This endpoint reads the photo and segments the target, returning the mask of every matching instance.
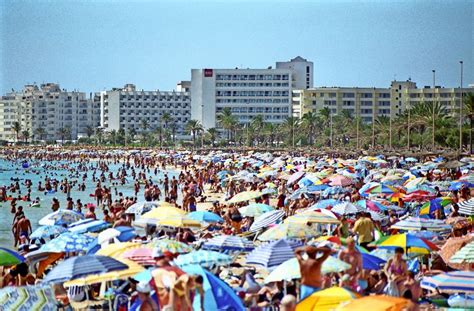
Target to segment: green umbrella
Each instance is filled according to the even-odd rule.
[[[8,249],[6,248],[0,247],[0,266],[9,266],[18,264],[25,261],[25,258],[16,252]]]

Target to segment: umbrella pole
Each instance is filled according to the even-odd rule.
[[[287,281],[285,280],[283,281],[284,287],[284,294],[286,297],[287,293]]]

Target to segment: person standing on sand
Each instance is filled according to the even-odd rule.
[[[313,246],[304,246],[296,249],[295,254],[300,266],[301,281],[300,296],[300,300],[301,300],[322,289],[322,279],[321,268],[323,263],[329,256],[331,252],[331,248],[323,247],[318,248]],[[319,257],[317,257],[318,252],[323,254]]]
[[[23,214],[18,217],[18,221],[16,225],[17,229],[16,232],[18,236],[18,237],[25,236],[26,239],[29,240],[29,235],[31,234],[32,230],[31,224],[29,220]]]

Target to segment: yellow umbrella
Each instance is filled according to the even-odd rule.
[[[96,255],[100,255],[107,256],[115,258],[119,258],[123,253],[129,249],[138,248],[142,246],[142,244],[141,243],[131,242],[123,242],[121,243],[117,243],[109,244],[103,247],[97,251]]]
[[[314,293],[298,303],[296,307],[296,311],[312,311],[310,310],[319,311],[325,311],[334,310],[340,303],[352,300],[361,296],[348,290],[343,288],[337,287],[332,287],[327,289]]]
[[[167,206],[161,206],[157,208],[155,208],[141,216],[142,219],[161,219],[169,217],[180,216],[184,215],[187,213],[185,211],[180,209],[173,206],[169,206],[165,205]]]
[[[344,303],[338,306],[335,310],[338,311],[365,311],[369,310],[386,311],[399,311],[403,310],[412,304],[408,299],[401,298],[388,296],[378,295],[372,296],[367,296]]]
[[[234,196],[229,200],[224,203],[230,204],[248,201],[259,197],[263,195],[262,194],[260,191],[244,191],[239,193]]]
[[[290,217],[285,220],[285,223],[297,223],[302,224],[311,223],[332,224],[338,224],[341,222],[340,221],[334,218],[319,212],[311,211],[306,211],[301,213],[300,213]]]
[[[157,220],[157,225],[175,227],[181,228],[188,227],[201,227],[201,223],[198,221],[191,219],[187,218],[186,216],[180,215],[178,216],[172,216],[160,219]]]
[[[129,267],[127,269],[118,271],[112,271],[107,273],[95,275],[90,275],[86,277],[77,279],[63,283],[65,287],[76,286],[81,286],[94,284],[103,282],[112,281],[120,279],[123,280],[135,275],[136,274],[145,270],[145,268],[133,261],[124,259],[118,259]]]

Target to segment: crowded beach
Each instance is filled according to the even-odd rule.
[[[474,210],[474,158],[470,156],[381,154],[310,154],[305,152],[240,150],[170,151],[151,149],[83,149],[25,147],[0,150],[0,207],[4,224],[11,224],[0,250],[0,310],[363,310],[430,310],[442,308],[474,308],[474,237],[471,233]]]

